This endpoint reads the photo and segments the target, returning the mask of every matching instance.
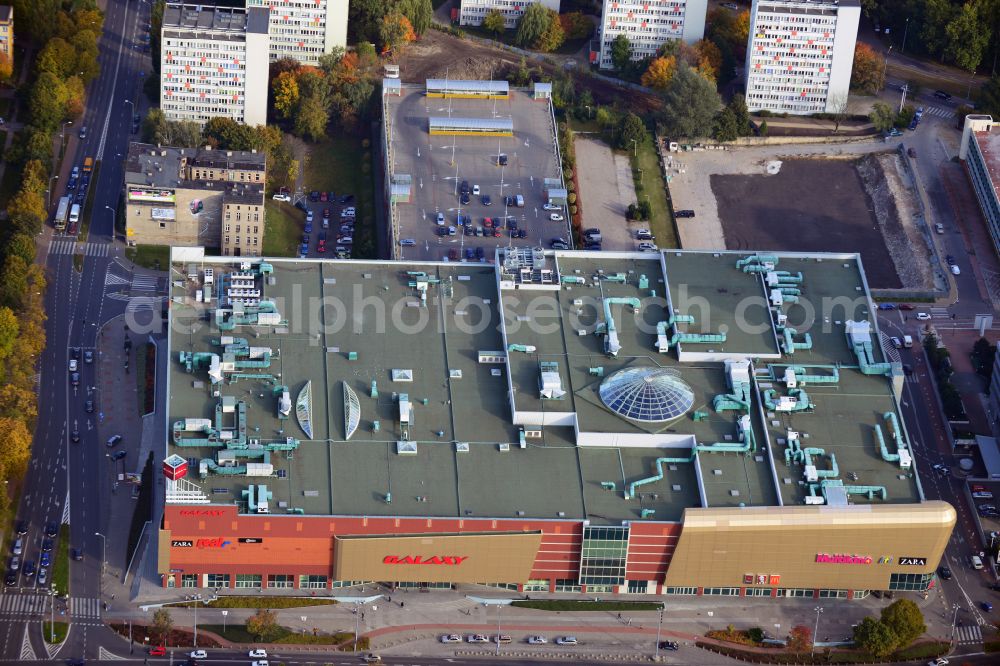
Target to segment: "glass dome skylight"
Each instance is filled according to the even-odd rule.
[[[599,394],[602,401],[608,408],[627,419],[645,422],[663,422],[673,420],[683,415],[692,407],[694,400],[694,393],[675,370],[667,368],[639,367],[624,369],[614,373],[606,378],[599,388]]]

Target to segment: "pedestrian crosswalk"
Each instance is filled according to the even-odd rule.
[[[954,110],[940,107],[929,106],[924,108],[924,113],[927,115],[931,115],[947,119],[952,118],[955,114]]]
[[[158,277],[151,275],[136,275],[132,277],[131,288],[134,291],[158,291]]]
[[[96,619],[100,618],[100,600],[97,598],[78,598],[74,597],[70,599],[70,615],[75,618],[92,618]]]
[[[957,643],[966,645],[982,643],[983,640],[981,628],[977,625],[971,625],[967,626],[959,626],[955,628],[955,635]]]
[[[33,594],[5,594],[0,599],[0,615],[13,616],[28,616],[40,614],[47,609],[48,599],[48,595]]]
[[[951,318],[951,315],[946,307],[930,307],[930,313],[933,318]]]
[[[74,240],[61,240],[53,240],[50,244],[50,253],[55,254],[81,254],[86,256],[101,257],[108,256],[110,248],[112,247],[110,243],[79,243]]]

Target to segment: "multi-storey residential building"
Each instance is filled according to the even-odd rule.
[[[188,120],[203,123],[211,118],[221,116],[252,125],[266,124],[269,37],[268,32],[268,9],[257,7],[248,9],[206,5],[171,3],[165,7],[162,31],[161,64],[161,106],[168,120]]]
[[[269,27],[270,45],[269,50],[270,60],[275,61],[284,58],[292,58],[303,64],[318,65],[319,57],[335,47],[346,47],[348,14],[348,0],[246,0],[246,7],[270,10]]]
[[[970,114],[965,118],[962,140],[960,146],[959,158],[966,163],[970,180],[976,194],[995,248],[1000,253],[1000,195],[997,190],[1000,186],[1000,125],[989,115]]]
[[[517,23],[524,14],[530,4],[537,2],[552,10],[558,12],[560,8],[560,0],[461,0],[460,6],[457,10],[453,9],[453,21],[456,17],[460,25],[480,26],[487,13],[494,9],[499,10],[504,17],[506,29],[514,29]]]
[[[679,39],[689,43],[696,42],[704,36],[707,0],[667,0],[655,2],[648,0],[606,0],[603,4],[598,40],[598,51],[591,51],[591,62],[596,63],[603,69],[612,69],[611,46],[617,36],[623,33],[630,40],[632,59],[637,60],[652,56],[666,42]]]
[[[750,111],[765,110],[783,113],[802,114],[842,112],[846,109],[860,13],[859,0],[754,0],[751,11],[746,63],[746,101]]]
[[[232,256],[259,256],[262,248],[264,223],[263,212],[266,171],[265,155],[256,152],[174,148],[132,142],[126,161],[125,178],[126,212],[126,238],[131,243],[219,247],[224,254]]]
[[[14,30],[14,11],[12,6],[4,5],[0,5],[0,54],[8,58],[13,62]]]

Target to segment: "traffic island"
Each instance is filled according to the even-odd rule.
[[[65,622],[56,622],[52,623],[47,620],[42,623],[42,637],[45,643],[49,645],[57,645],[63,643],[69,631],[69,623]]]

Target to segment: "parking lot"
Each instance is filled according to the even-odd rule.
[[[637,202],[630,163],[627,156],[615,154],[606,143],[580,135],[575,142],[577,170],[583,214],[583,227],[588,228],[600,228],[603,238],[602,249],[625,251],[636,249],[635,231],[640,228],[649,228],[647,223],[629,223],[626,218],[628,205]]]
[[[350,258],[354,240],[353,236],[356,217],[348,214],[356,207],[355,196],[351,193],[307,191],[303,200],[296,203],[294,212],[291,213],[300,225],[301,235],[297,251],[299,257]],[[280,200],[281,193],[274,196]],[[312,213],[311,220],[308,213]]]
[[[550,238],[569,236],[565,211],[549,211],[542,208],[547,202],[545,178],[555,179],[562,188],[561,171],[555,144],[555,130],[548,100],[534,100],[526,93],[512,90],[509,99],[487,100],[426,98],[423,86],[404,86],[401,96],[386,96],[392,175],[412,177],[409,202],[397,202],[398,236],[393,239],[397,258],[425,260],[475,260],[478,255],[491,260],[497,247],[510,244],[525,246],[547,245]],[[513,124],[514,137],[430,135],[428,129],[431,116],[456,118],[509,119]],[[507,206],[505,197],[522,197],[524,206]],[[495,221],[513,219],[497,230]],[[468,195],[462,197],[462,182],[468,185]],[[460,214],[469,225],[459,225]],[[549,220],[553,213],[565,219]]]

